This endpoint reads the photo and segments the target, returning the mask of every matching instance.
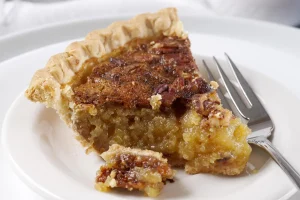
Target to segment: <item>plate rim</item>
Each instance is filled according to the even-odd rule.
[[[24,172],[15,161],[9,151],[9,148],[7,142],[6,144],[7,138],[7,134],[3,134],[6,133],[7,125],[6,121],[8,120],[9,116],[11,113],[11,111],[17,103],[19,98],[20,98],[25,95],[24,94],[25,90],[23,90],[13,102],[7,111],[5,115],[5,117],[2,124],[1,133],[1,144],[2,148],[7,160],[8,160],[10,165],[13,170],[13,172],[17,175],[20,180],[28,186],[35,192],[43,197],[58,200],[65,200],[61,198],[52,193],[47,191],[45,188],[41,187]]]

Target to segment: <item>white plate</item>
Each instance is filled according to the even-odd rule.
[[[193,52],[198,60],[202,56],[222,55],[225,50],[236,61],[254,89],[264,102],[276,125],[276,130],[273,142],[294,166],[299,172],[300,162],[295,152],[299,152],[300,148],[298,144],[300,137],[297,127],[297,115],[300,111],[299,105],[300,89],[297,82],[298,75],[300,71],[299,49],[291,39],[299,43],[299,32],[291,29],[270,25],[263,25],[259,23],[245,22],[235,20],[198,17],[200,18],[183,18],[191,39]],[[83,149],[73,138],[72,133],[59,119],[51,109],[45,109],[42,105],[30,103],[21,95],[15,102],[10,109],[3,124],[3,135],[2,142],[18,175],[36,191],[45,196],[55,199],[113,199],[118,197],[131,199],[142,197],[125,192],[121,193],[99,193],[93,189],[93,184],[95,172],[101,163],[95,155],[85,155]],[[294,187],[275,162],[271,161],[260,167],[259,173],[249,176],[244,176],[232,178],[208,175],[203,174],[199,175],[189,176],[179,172],[177,181],[173,184],[168,184],[160,197],[172,199],[196,198],[207,199],[286,199],[296,191]],[[1,67],[15,67],[24,73],[14,76],[29,80],[36,69],[43,66],[47,58],[55,52],[62,51],[69,41],[60,44],[49,46],[23,55],[1,64]],[[270,37],[264,39],[246,33],[252,32],[265,37],[269,31],[276,31]],[[259,164],[259,159],[265,159],[254,153],[252,159],[255,164]],[[99,20],[99,27],[109,22],[106,20]],[[234,36],[239,39],[231,39],[226,36]],[[25,71],[22,67],[17,66],[27,66]],[[204,26],[194,26],[199,23]]]

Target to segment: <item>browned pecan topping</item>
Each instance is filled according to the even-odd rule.
[[[169,87],[168,84],[163,84],[159,85],[154,91],[154,94],[161,94],[163,92],[167,91]]]
[[[215,103],[209,100],[205,100],[203,103],[203,108],[206,110],[211,110],[214,105],[215,105]]]
[[[111,57],[110,59],[110,63],[111,63],[118,66],[124,65],[126,63],[124,61],[120,59],[114,58]]]
[[[190,49],[190,43],[188,39],[173,37],[162,37],[154,39],[137,39],[129,43],[124,47],[112,53],[108,60],[102,61],[95,66],[87,80],[87,82],[74,88],[75,92],[74,99],[77,104],[92,104],[101,105],[107,103],[118,103],[128,108],[137,107],[143,107],[150,108],[149,98],[154,94],[162,94],[162,102],[161,107],[169,107],[174,103],[176,99],[190,99],[193,95],[206,93],[212,90],[206,81],[199,77],[198,69],[192,56]]]
[[[208,93],[203,93],[205,94],[198,94],[193,96],[192,99],[192,104],[197,112],[205,116],[207,116],[210,114],[216,114],[220,112],[217,108],[219,107],[217,106],[221,104],[220,103],[219,99],[217,100],[211,99]],[[221,115],[222,113],[218,114]],[[221,117],[220,115],[219,118]]]

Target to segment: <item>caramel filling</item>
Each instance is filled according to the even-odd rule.
[[[83,138],[89,148],[101,153],[107,150],[110,144],[118,144],[128,147],[153,150],[161,153],[169,159],[170,164],[185,167],[186,172],[193,174],[202,172],[235,175],[240,173],[244,168],[250,154],[251,149],[247,142],[246,138],[250,131],[246,125],[242,124],[240,119],[234,117],[230,111],[223,108],[216,92],[217,84],[213,81],[212,86],[202,79],[191,53],[189,40],[176,37],[160,37],[153,39],[137,39],[130,42],[123,47],[99,59],[95,58],[88,63],[91,68],[90,73],[82,79],[81,84],[73,88],[74,98],[73,127]],[[125,179],[132,173],[125,172],[120,169],[106,172],[120,175]]]

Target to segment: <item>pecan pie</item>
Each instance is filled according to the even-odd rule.
[[[119,145],[115,144],[110,146],[109,150],[101,154],[101,156],[106,162],[105,166],[104,164],[97,173],[95,188],[101,191],[106,191],[112,188],[118,187],[121,188],[125,188],[131,191],[131,190],[135,189],[143,191],[149,196],[154,197],[158,195],[166,182],[168,180],[172,181],[175,173],[167,162],[167,159],[163,158],[161,153],[153,152],[155,151],[126,148]]]
[[[200,73],[190,50],[191,44],[187,35],[184,31],[182,23],[178,18],[175,8],[167,8],[156,13],[140,15],[128,21],[117,22],[104,29],[94,31],[88,34],[84,41],[72,43],[65,52],[53,56],[44,68],[36,72],[29,87],[26,92],[26,97],[35,102],[42,102],[47,106],[55,109],[62,119],[78,134],[78,139],[86,146],[87,151],[94,150],[100,154],[108,149],[111,144],[118,144],[129,147],[152,150],[163,153],[172,165],[184,167],[186,172],[192,174],[204,172],[231,175],[236,175],[242,172],[250,155],[251,149],[246,140],[250,130],[240,119],[233,116],[231,111],[224,109],[216,92],[219,85],[215,82],[206,82]]]

